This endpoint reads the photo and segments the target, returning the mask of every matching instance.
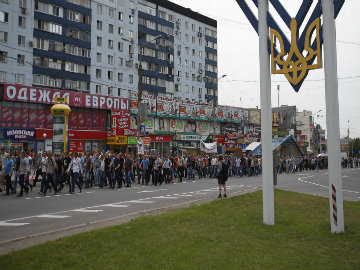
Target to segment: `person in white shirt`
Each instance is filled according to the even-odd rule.
[[[236,165],[236,176],[239,177],[240,177],[241,169],[241,158],[238,156],[237,156],[235,161]]]
[[[212,171],[213,179],[216,179],[217,175],[217,168],[216,164],[217,166],[218,161],[215,155],[214,155],[211,161]]]
[[[81,172],[81,160],[79,157],[77,152],[75,152],[74,157],[71,162],[69,167],[67,171],[68,174],[70,174],[70,170],[72,170],[73,175],[72,176],[72,184],[70,193],[72,193],[73,195],[75,188],[75,184],[77,184],[79,188],[79,193],[83,192],[82,191],[82,187],[78,180],[79,176]]]

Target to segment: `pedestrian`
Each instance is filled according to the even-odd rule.
[[[7,160],[5,164],[5,174],[6,188],[6,192],[4,195],[8,196],[10,193],[10,189],[12,194],[14,193],[14,189],[11,182],[11,179],[14,168],[14,163],[12,159],[8,154],[7,156]]]
[[[27,170],[27,162],[25,156],[25,151],[21,151],[20,158],[20,163],[18,171],[19,177],[19,184],[21,188],[19,195],[16,197],[22,197],[24,189],[25,189],[26,196],[27,195],[29,191],[29,189],[27,185],[25,185],[25,177]]]
[[[79,176],[81,172],[81,160],[77,152],[75,152],[74,157],[71,162],[68,169],[67,168],[67,172],[69,175],[71,170],[73,174],[72,177],[71,193],[74,194],[75,188],[75,184],[77,184],[79,188],[79,193],[83,192],[82,191],[82,187],[80,182],[79,181]]]
[[[223,157],[221,154],[218,156],[217,171],[219,171],[219,172],[217,176],[219,189],[219,193],[218,198],[220,198],[224,197],[225,198],[227,197],[226,190],[226,182],[228,178],[228,164],[224,162]],[[224,193],[222,197],[222,195],[221,187],[223,187]]]
[[[131,187],[131,176],[133,169],[133,159],[132,161],[131,156],[132,155],[128,154],[125,162],[125,171],[126,183],[126,187]]]

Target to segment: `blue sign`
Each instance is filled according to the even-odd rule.
[[[244,142],[242,145],[242,152],[246,152],[246,144]]]
[[[140,127],[140,134],[141,136],[145,136],[146,130],[145,125],[142,124]]]
[[[34,129],[4,129],[4,138],[16,141],[17,140],[24,140],[35,139],[36,137],[36,130]]]

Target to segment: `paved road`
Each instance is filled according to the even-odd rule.
[[[58,195],[42,197],[37,194],[36,190],[32,191],[27,197],[20,198],[12,197],[0,197],[1,204],[0,211],[0,254],[4,252],[1,248],[7,247],[11,242],[20,242],[26,239],[35,239],[34,236],[43,235],[54,235],[59,231],[68,231],[75,228],[114,219],[178,205],[187,204],[201,200],[206,201],[215,199],[218,193],[217,180],[207,179],[202,179],[195,181],[187,181],[180,183],[157,186],[145,186],[135,185],[131,188],[124,188],[116,190],[94,188],[72,195],[62,193]],[[310,171],[296,174],[282,174],[278,176],[278,188],[322,196],[328,196],[328,184],[327,171]],[[343,194],[345,200],[360,201],[360,169],[343,169]],[[261,188],[261,176],[255,177],[230,178],[228,182],[228,195],[232,196],[240,193],[249,192]]]

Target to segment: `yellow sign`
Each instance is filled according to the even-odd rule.
[[[311,24],[307,30],[305,38],[304,49],[308,54],[305,58],[298,48],[297,42],[298,40],[297,22],[294,17],[291,21],[291,45],[289,53],[285,51],[283,39],[280,33],[274,29],[270,28],[271,44],[276,44],[276,40],[280,43],[280,53],[275,57],[274,50],[274,46],[271,46],[271,68],[272,74],[284,74],[288,81],[294,85],[296,85],[304,79],[308,71],[312,69],[318,69],[322,67],[322,58],[320,40],[320,19],[318,16]],[[316,32],[316,51],[311,47],[312,37],[315,30]],[[314,64],[309,64],[307,63],[315,57],[317,58],[317,62]],[[283,68],[277,69],[277,64]],[[285,60],[284,58],[286,54],[288,54]]]
[[[53,100],[54,102],[59,103],[67,103],[67,98],[57,97],[56,96]]]
[[[114,137],[107,137],[107,144],[112,145],[116,144],[117,145],[126,145],[127,143],[127,136],[116,136]]]

